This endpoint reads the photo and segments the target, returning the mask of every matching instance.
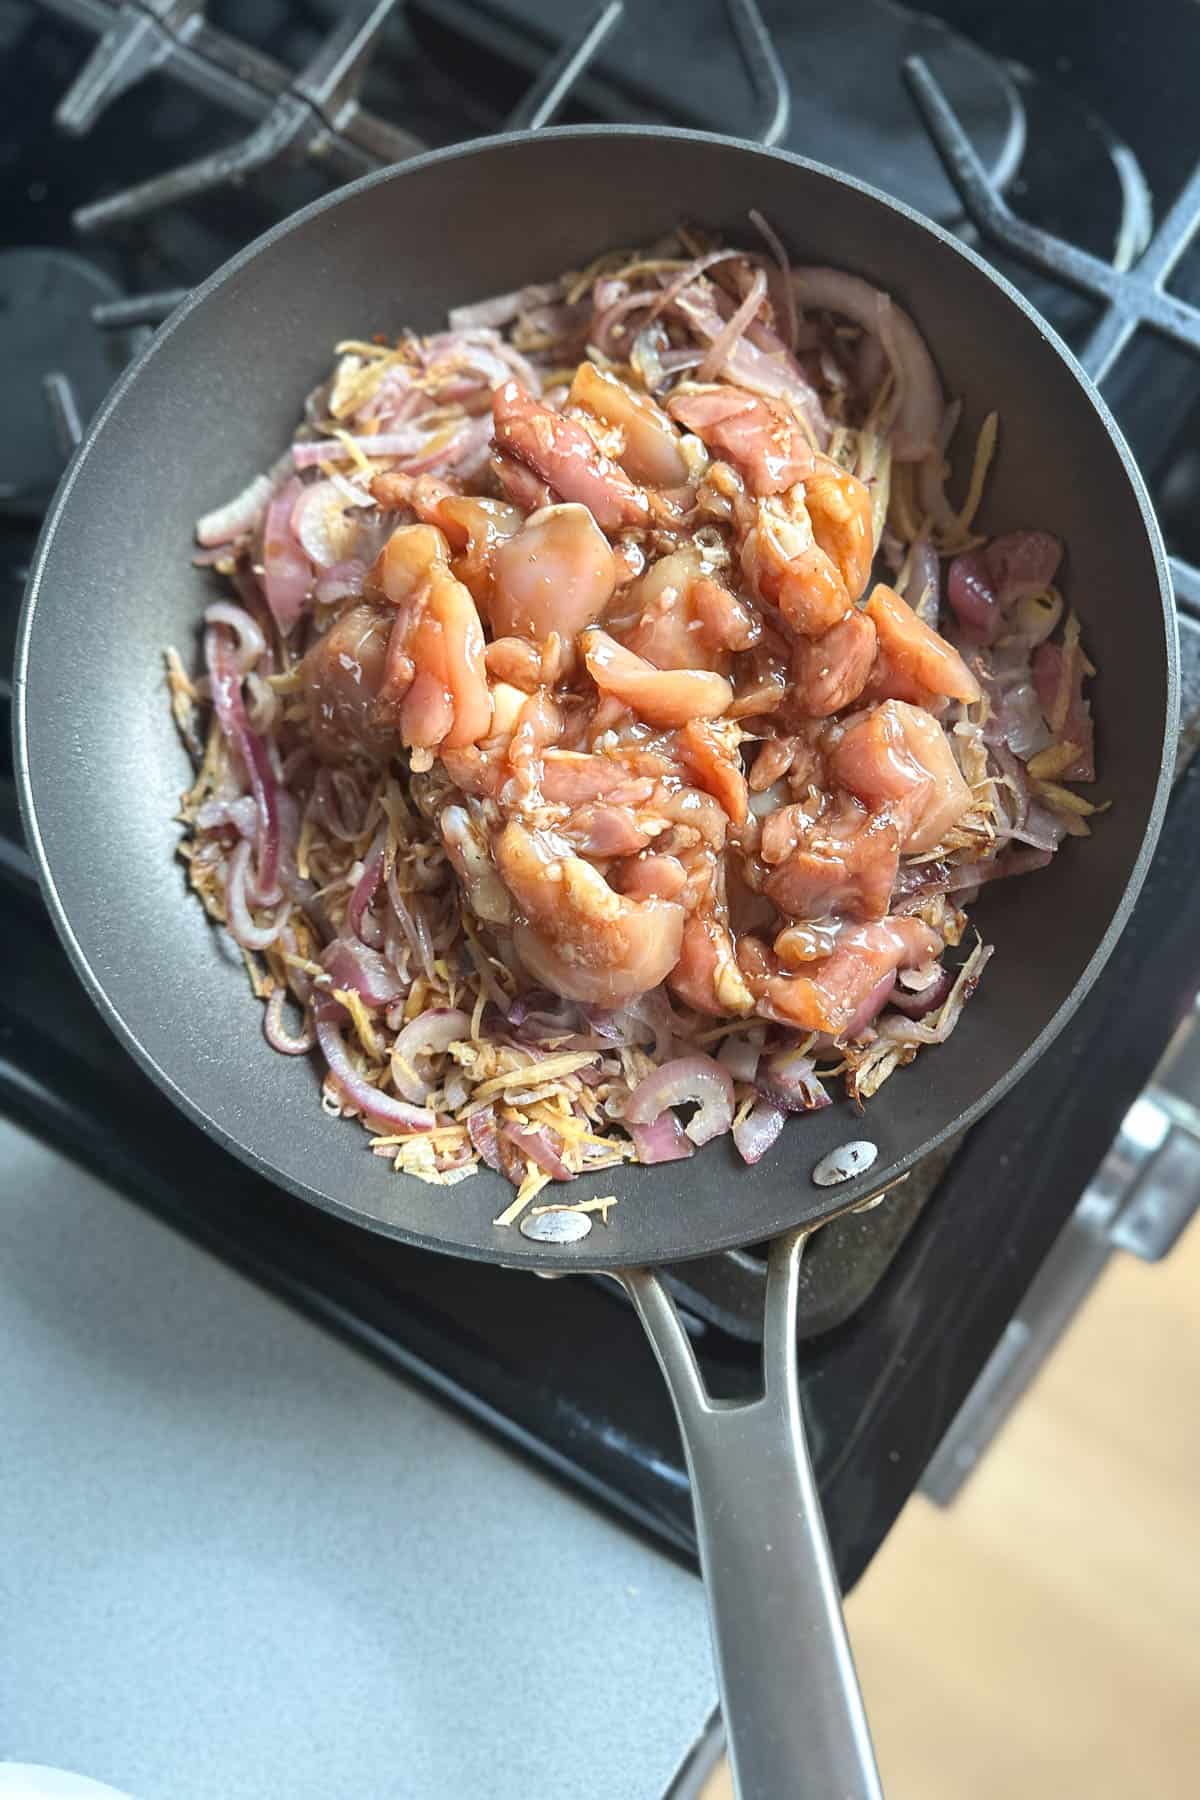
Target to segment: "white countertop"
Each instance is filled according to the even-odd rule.
[[[658,1800],[716,1703],[702,1596],[697,1580],[410,1386],[371,1364],[90,1177],[0,1120],[0,1760],[59,1765],[150,1800]]]

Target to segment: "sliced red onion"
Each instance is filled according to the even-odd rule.
[[[940,611],[940,571],[938,558],[927,536],[923,534],[912,543],[910,571],[902,596],[922,620],[932,628],[937,628]]]
[[[411,909],[399,887],[394,866],[386,874],[386,891],[394,914],[427,979],[433,979],[436,956],[428,926],[419,903]]]
[[[819,1110],[831,1104],[830,1098],[816,1074],[812,1057],[792,1047],[776,1052],[768,1058],[758,1074],[757,1085],[761,1097],[787,1112]]]
[[[349,1103],[358,1109],[369,1122],[384,1130],[421,1131],[433,1129],[437,1116],[427,1109],[415,1107],[382,1092],[358,1072],[349,1055],[337,1022],[341,1009],[330,1000],[317,1006],[315,1025],[317,1039],[332,1076]]]
[[[799,363],[778,339],[770,352],[760,348],[747,331],[726,356],[726,378],[749,391],[784,400],[803,417],[821,449],[829,442],[830,427],[821,399]],[[697,285],[679,294],[672,305],[695,335],[712,345],[724,331],[725,317],[720,305],[727,298],[722,295],[720,301]]]
[[[669,345],[669,337],[660,320],[638,332],[629,354],[630,364],[649,392],[656,392],[665,384],[666,374],[662,361],[662,355]]]
[[[236,496],[225,504],[202,516],[196,523],[195,534],[199,544],[206,547],[222,546],[239,536],[254,530],[261,520],[272,495],[272,483],[267,476],[259,474]]]
[[[392,1045],[391,1062],[393,1083],[406,1100],[419,1104],[426,1100],[434,1085],[420,1074],[421,1059],[445,1052],[451,1044],[469,1036],[471,1021],[464,1011],[447,1008],[430,1008],[420,1013],[403,1028]]]
[[[1062,740],[1079,745],[1079,754],[1070,766],[1060,772],[1060,780],[1091,781],[1095,775],[1094,748],[1094,726],[1090,703],[1083,694],[1084,670],[1082,659],[1076,654],[1069,674],[1070,686],[1065,717],[1060,734]],[[1040,710],[1048,721],[1060,701],[1060,689],[1065,673],[1065,652],[1060,644],[1045,641],[1037,649],[1033,656],[1032,671]]]
[[[322,605],[329,605],[343,598],[361,594],[367,577],[367,564],[357,557],[333,563],[318,578],[314,591],[315,600]]]
[[[709,1056],[697,1054],[676,1059],[653,1071],[638,1084],[627,1101],[623,1117],[632,1124],[650,1124],[666,1109],[690,1102],[698,1102],[698,1109],[685,1128],[689,1138],[698,1147],[728,1130],[732,1122],[735,1100],[733,1081],[727,1070]]]
[[[953,987],[955,976],[952,971],[938,965],[935,977],[929,984],[917,991],[910,991],[898,982],[889,997],[889,1005],[909,1018],[918,1019],[939,1008],[945,1001]]]
[[[277,894],[280,840],[277,785],[265,742],[250,729],[243,704],[240,679],[227,626],[209,625],[205,632],[205,657],[214,707],[223,734],[242,759],[255,798],[259,821],[256,890],[265,897]]]
[[[735,1081],[747,1083],[754,1082],[765,1037],[765,1026],[753,1026],[742,1032],[732,1034],[724,1039],[717,1054],[717,1060],[729,1073]]]
[[[304,1055],[310,1052],[315,1046],[317,1039],[312,1023],[306,1016],[301,1031],[294,1035],[288,1032],[283,1022],[283,1007],[288,997],[288,991],[282,986],[277,986],[267,1001],[264,1013],[264,1035],[273,1049],[282,1054],[291,1056]]]
[[[211,604],[205,609],[205,624],[224,624],[234,632],[237,642],[235,655],[238,671],[243,675],[253,668],[266,651],[266,639],[256,620],[245,609],[230,602],[220,601]]]
[[[1011,830],[1011,839],[1039,851],[1056,851],[1068,832],[1061,815],[1036,802],[1031,804],[1020,828]]]
[[[1031,680],[1023,679],[992,695],[992,712],[984,729],[985,743],[994,748],[1003,745],[1023,763],[1040,749],[1052,742],[1052,735],[1046,725],[1037,692]]]
[[[382,934],[378,926],[371,933],[366,916],[383,876],[384,855],[387,839],[387,824],[379,828],[364,860],[362,873],[353,890],[347,907],[347,920],[351,930],[360,940],[377,950],[381,947]]]
[[[494,1106],[481,1107],[471,1114],[467,1121],[468,1134],[472,1144],[487,1167],[497,1172],[503,1171],[499,1150],[495,1111]]]
[[[993,643],[1001,623],[1001,612],[997,590],[985,554],[981,548],[962,553],[951,561],[948,572],[947,593],[949,604],[972,643]]]
[[[395,971],[380,953],[357,940],[343,937],[334,940],[322,953],[322,965],[330,976],[334,987],[357,992],[368,1006],[385,1006],[401,997],[407,991]]]
[[[198,810],[195,817],[196,828],[201,831],[212,831],[231,824],[241,837],[253,840],[256,832],[258,820],[257,807],[252,795],[242,795],[230,800],[211,798],[205,801]]]
[[[300,488],[290,518],[290,527],[304,553],[317,570],[327,570],[338,561],[339,544],[336,540],[337,527],[342,523],[347,503],[344,496],[331,480],[322,480]],[[364,505],[369,499],[369,495],[355,496],[355,503]]]
[[[284,899],[278,906],[272,923],[268,926],[258,926],[251,915],[247,898],[247,870],[252,846],[244,840],[238,843],[230,856],[225,883],[225,900],[228,929],[244,950],[259,951],[266,949],[277,940],[291,912],[291,901]]]
[[[545,284],[538,286],[529,286],[451,309],[448,314],[449,327],[455,331],[482,328],[501,328],[516,319],[520,313],[532,306],[547,304],[557,299],[560,290],[556,284]]]
[[[864,999],[848,1024],[839,1035],[844,1039],[852,1039],[861,1035],[879,1014],[892,995],[896,984],[896,972],[893,970],[879,980]]]
[[[285,635],[294,627],[312,586],[312,572],[308,560],[292,532],[292,516],[302,490],[297,478],[291,477],[279,488],[267,509],[263,529],[262,555],[264,570],[263,582],[267,603],[278,627]]]
[[[756,1164],[778,1139],[786,1120],[786,1111],[769,1101],[759,1100],[744,1118],[732,1128],[734,1143],[743,1159],[749,1165]]]
[[[1053,582],[1062,558],[1062,543],[1050,533],[1034,530],[1019,530],[993,539],[983,551],[991,579],[997,591],[1001,611],[1007,612],[1022,599],[1042,591]]]
[[[434,427],[414,420],[400,429],[369,436],[298,441],[292,445],[292,459],[296,470],[303,470],[324,463],[334,464],[354,460],[356,451],[371,457],[407,457],[420,453],[427,445]]]
[[[707,350],[697,372],[697,379],[701,381],[713,381],[724,371],[728,359],[761,306],[767,292],[767,276],[761,268],[756,270],[749,291]]]
[[[515,998],[508,1009],[508,1022],[517,1038],[523,1042],[536,1042],[539,1037],[558,1036],[576,1032],[579,1020],[579,1010],[574,1002],[560,997],[545,989],[531,988]]]
[[[776,262],[781,280],[772,286],[772,298],[779,302],[788,327],[786,340],[788,349],[794,354],[799,346],[798,318],[795,295],[791,279],[791,262],[785,247],[769,221],[756,208],[749,211],[750,220],[763,238]]]
[[[1054,850],[1050,848],[1044,849],[1028,848],[1019,850],[1007,850],[1002,855],[978,862],[957,865],[954,869],[949,884],[949,892],[955,892],[977,888],[993,880],[1034,872],[1047,866],[1053,860]]]
[[[633,1124],[626,1119],[622,1121],[633,1140],[639,1163],[649,1165],[687,1159],[693,1155],[695,1147],[673,1112],[666,1110],[648,1124]]]
[[[658,1062],[665,1063],[670,1059],[675,1037],[682,1034],[682,1023],[675,1014],[664,988],[660,986],[644,993],[628,1003],[619,1016],[630,1022],[632,1029],[629,1042],[643,1042],[653,1038],[653,1055]]]
[[[509,1120],[499,1127],[499,1135],[513,1145],[519,1152],[557,1180],[564,1181],[573,1180],[577,1172],[570,1169],[555,1146],[551,1132],[543,1126],[528,1130]]]
[[[309,814],[313,821],[343,843],[352,842],[361,835],[366,822],[368,799],[362,793],[348,770],[323,767],[318,769],[309,805]]]
[[[944,398],[936,367],[924,341],[911,318],[885,294],[859,278],[832,268],[804,268],[792,270],[793,290],[801,307],[828,310],[858,323],[864,331],[879,338],[895,373],[899,405],[891,439],[896,460],[918,462],[936,451],[944,410]]]

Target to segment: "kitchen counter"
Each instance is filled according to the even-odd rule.
[[[716,1703],[701,1588],[694,1577],[401,1380],[378,1368],[42,1145],[0,1120],[0,1758],[59,1765],[128,1790],[140,1800],[426,1800],[601,1800],[660,1800]]]

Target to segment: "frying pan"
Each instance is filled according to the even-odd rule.
[[[1110,415],[1066,350],[1016,292],[967,249],[901,205],[828,169],[736,141],[674,131],[591,128],[519,134],[421,158],[339,190],[268,233],[189,297],[115,389],[66,473],[35,557],[18,648],[15,725],[24,820],[55,922],[83,980],[122,1042],[190,1117],[246,1161],[307,1200],[369,1229],[428,1249],[559,1273],[608,1269],[625,1281],[671,1387],[687,1450],[733,1769],[743,1800],[872,1795],[880,1792],[799,1416],[794,1327],[801,1243],[822,1220],[870,1201],[945,1137],[971,1123],[1027,1070],[1081,1000],[1111,950],[1139,890],[1165,805],[1177,717],[1177,649],[1165,559],[1144,487]],[[163,646],[191,647],[211,581],[189,564],[193,520],[274,460],[341,337],[440,325],[448,307],[582,265],[603,247],[652,241],[688,214],[745,242],[751,207],[770,218],[797,259],[851,269],[892,294],[915,316],[964,412],[961,440],[969,444],[988,409],[1001,410],[1001,452],[990,482],[984,528],[1048,527],[1069,545],[1068,587],[1094,661],[1102,793],[1113,808],[1032,879],[988,887],[973,915],[996,958],[951,1041],[893,1078],[860,1119],[844,1102],[793,1123],[773,1155],[749,1172],[719,1143],[690,1163],[605,1173],[620,1204],[580,1242],[538,1243],[493,1222],[510,1190],[488,1175],[445,1192],[401,1179],[367,1151],[358,1126],[332,1124],[316,1106],[317,1071],[268,1050],[240,963],[185,890],[172,819],[190,772],[168,715],[160,673]],[[764,1338],[764,1393],[746,1404],[711,1400],[655,1265],[773,1238]],[[873,1167],[831,1189],[813,1183],[814,1165],[849,1139],[878,1147]]]

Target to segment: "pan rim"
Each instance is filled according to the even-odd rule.
[[[945,229],[880,189],[814,160],[733,136],[661,126],[585,125],[512,132],[435,150],[371,173],[326,194],[277,223],[238,252],[191,292],[114,384],[73,454],[50,504],[32,559],[18,627],[13,690],[14,759],[22,823],[53,924],[84,987],[123,1047],[190,1120],[255,1172],[337,1217],[411,1246],[470,1260],[570,1272],[591,1272],[693,1259],[746,1245],[732,1210],[729,1230],[703,1242],[657,1249],[652,1258],[632,1252],[594,1258],[599,1245],[539,1247],[515,1233],[500,1247],[454,1242],[364,1214],[298,1178],[286,1175],[193,1101],[143,1043],[138,1032],[110,996],[70,922],[40,830],[29,749],[28,666],[44,573],[81,469],[125,395],[189,317],[263,252],[320,216],[359,194],[427,167],[544,141],[629,138],[706,144],[793,166],[876,202],[968,263],[1000,291],[1066,366],[1106,432],[1137,505],[1157,579],[1164,632],[1166,692],[1159,773],[1139,847],[1114,915],[1071,992],[1010,1068],[939,1132],[819,1205],[805,1192],[808,1207],[796,1209],[799,1219],[816,1223],[852,1207],[882,1183],[902,1175],[946,1139],[976,1122],[1024,1076],[1068,1023],[1108,960],[1139,896],[1169,801],[1180,705],[1178,631],[1166,552],[1144,479],[1108,406],[1067,345],[1011,282]],[[798,1222],[795,1216],[779,1220],[777,1230]]]

